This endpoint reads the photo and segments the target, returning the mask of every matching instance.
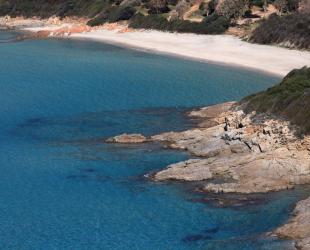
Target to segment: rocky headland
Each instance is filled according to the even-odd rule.
[[[117,142],[136,143],[136,140],[131,141],[127,138],[144,138],[143,142],[148,141],[159,142],[170,148],[188,151],[192,157],[188,160],[170,165],[165,169],[149,176],[155,181],[199,181],[208,180],[207,184],[200,187],[199,191],[217,193],[241,193],[245,194],[260,193],[290,189],[297,185],[310,183],[310,137],[309,133],[310,111],[310,68],[304,68],[290,72],[280,84],[263,92],[248,97],[239,102],[232,102],[211,106],[190,112],[189,115],[200,119],[199,127],[181,132],[170,132],[157,135],[146,138],[141,135],[121,135],[107,140],[111,142]],[[299,203],[294,211],[295,216],[288,224],[276,230],[275,235],[296,240],[296,248],[301,249],[310,249],[309,241],[310,231],[310,208],[309,199]]]

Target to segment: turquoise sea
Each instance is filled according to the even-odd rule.
[[[73,40],[32,40],[20,42],[8,42],[16,33],[0,31],[0,249],[75,249],[139,250],[236,249],[284,249],[286,242],[267,237],[265,233],[284,222],[289,216],[295,202],[305,196],[305,187],[264,196],[254,196],[251,202],[222,207],[213,202],[214,196],[193,193],[194,184],[174,183],[154,183],[145,178],[145,174],[164,168],[168,164],[189,158],[186,152],[167,150],[156,144],[148,144],[132,146],[105,144],[103,139],[125,132],[138,132],[150,135],[173,130],[180,131],[194,126],[194,122],[185,117],[185,112],[191,108],[233,100],[237,100],[246,95],[266,88],[278,82],[279,78],[261,73],[238,68],[219,66],[166,56],[150,54],[99,43]]]

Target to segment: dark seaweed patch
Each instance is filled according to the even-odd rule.
[[[208,240],[212,239],[212,237],[208,235],[198,234],[194,235],[189,235],[183,238],[182,241],[182,242],[186,243],[200,241]]]
[[[204,230],[205,233],[209,234],[213,234],[217,233],[220,229],[219,227],[215,227],[213,228],[212,228]]]
[[[85,175],[69,175],[65,178],[70,179],[76,179],[83,178],[87,178],[87,176]]]

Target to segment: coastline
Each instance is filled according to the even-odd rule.
[[[180,53],[172,52],[168,50],[159,50],[152,48],[138,47],[137,45],[126,43],[118,40],[110,40],[105,37],[100,38],[100,39],[87,36],[86,37],[82,36],[85,34],[74,34],[66,39],[73,39],[81,41],[91,41],[99,43],[103,43],[111,45],[120,47],[152,54],[156,55],[169,56],[176,58],[192,61],[200,62],[218,66],[228,67],[234,69],[240,69],[257,72],[261,72],[262,74],[269,75],[281,78],[286,74],[277,73],[274,71],[267,70],[254,67],[250,67],[245,64],[239,64],[202,58],[186,55]],[[176,33],[171,33],[167,32],[169,34],[174,34]],[[139,32],[145,32],[143,31],[136,31]],[[153,32],[150,29],[149,32]],[[232,35],[226,35],[230,37]]]
[[[309,156],[306,152],[310,149],[305,147],[304,142],[296,141],[291,132],[287,123],[279,123],[275,124],[263,121],[265,128],[251,122],[252,118],[243,114],[239,109],[229,110],[235,103],[229,103],[229,109],[210,115],[210,108],[192,112],[191,116],[209,119],[218,124],[210,126],[203,125],[199,128],[179,133],[174,132],[153,136],[150,140],[168,143],[170,147],[188,151],[194,156],[208,158],[200,160],[195,159],[170,165],[167,169],[159,172],[153,177],[156,181],[173,180],[192,181],[222,177],[224,181],[233,180],[231,183],[227,182],[222,184],[209,184],[200,190],[207,192],[224,193],[261,193],[289,189],[297,185],[309,183],[308,170]],[[177,34],[154,31],[138,31],[120,32],[116,30],[99,29],[90,31],[56,33],[64,27],[57,26],[28,27],[20,29],[35,32],[45,32],[42,37],[60,37],[91,40],[120,44],[140,49],[137,45],[146,41],[147,47],[159,43],[162,49],[168,52],[162,51],[156,47],[150,48],[141,47],[141,49],[182,56],[181,52],[190,53],[192,49],[183,43],[192,39],[192,34]],[[222,55],[220,63],[244,67],[247,61],[244,54],[241,58],[231,55],[239,51],[231,51],[241,40],[237,39],[238,43],[233,42],[229,43],[229,53]],[[308,232],[304,235],[296,235],[290,236],[295,227],[284,226],[288,231],[276,230],[275,234],[280,237],[291,237],[300,249],[309,245]],[[296,61],[290,61],[286,58],[281,58],[285,63],[280,65],[283,72],[273,67],[267,71],[273,74],[284,75],[284,67],[288,67],[288,63],[296,63]],[[141,143],[148,139],[140,135],[132,135],[132,139],[127,134],[124,143]],[[234,37],[225,36],[201,36],[210,38],[216,44],[219,38],[226,42]],[[304,55],[305,52],[284,49],[286,56],[298,57],[299,53]],[[249,67],[260,71],[266,59],[266,55],[260,55],[264,60],[261,64]],[[182,45],[173,52],[174,39],[182,40]],[[171,44],[163,46],[162,42],[169,36],[173,37]],[[225,61],[225,57],[230,57],[235,60],[241,60],[240,64]],[[288,145],[279,145],[277,141],[284,139],[291,140]],[[270,170],[268,163],[274,160],[274,166]],[[279,60],[279,55],[272,57],[272,51],[269,56],[275,60]],[[114,137],[114,142],[123,143],[117,141],[125,137]],[[209,42],[198,48],[204,48],[213,44]],[[209,60],[191,56],[185,56],[191,58],[208,61]],[[228,116],[228,133],[224,128],[227,124],[226,120]],[[298,221],[303,231],[305,226]],[[201,35],[193,35],[202,43],[199,39]],[[243,45],[239,45],[239,49],[244,49]],[[302,146],[302,153],[297,151]],[[264,46],[273,49],[278,47]],[[292,165],[291,158],[296,160]],[[282,133],[274,133],[277,129]],[[309,207],[305,207],[307,215]],[[227,156],[235,158],[230,160]],[[224,51],[216,51],[220,54]],[[288,51],[293,54],[287,55]],[[249,52],[254,53],[250,48]],[[296,168],[296,161],[299,168]],[[254,47],[263,45],[253,45]],[[274,138],[269,138],[271,134]],[[252,167],[254,161],[256,165]]]
[[[123,24],[108,24],[92,28],[86,25],[84,20],[69,20],[62,21],[58,20],[18,19],[11,19],[7,22],[0,18],[0,25],[14,28],[18,30],[32,32],[35,38],[60,37],[87,40],[91,40],[141,50],[148,52],[170,55],[205,62],[234,67],[240,67],[263,72],[281,77],[285,75],[294,68],[300,68],[304,66],[310,66],[310,52],[289,49],[268,45],[262,45],[249,43],[231,35],[205,35],[172,33],[152,30],[134,30],[129,28]],[[265,66],[268,61],[268,67]]]
[[[247,114],[243,111],[244,105],[234,102],[227,102],[191,111],[187,116],[198,118],[200,122],[197,127],[181,132],[169,132],[147,137],[140,134],[123,134],[107,139],[107,143],[130,144],[157,142],[168,148],[187,151],[191,157],[187,160],[168,165],[166,168],[155,173],[146,174],[145,177],[155,182],[168,182],[172,181],[187,182],[202,182],[195,190],[201,193],[217,195],[221,198],[225,194],[253,195],[292,189],[298,185],[308,185],[310,181],[310,135],[300,138],[296,134],[298,127],[283,119],[265,114],[258,114],[254,112]],[[281,226],[266,234],[294,242],[294,249],[310,250],[310,197],[298,202],[291,218]]]
[[[304,51],[291,50],[283,48],[266,45],[251,44],[231,35],[207,35],[185,34],[172,33],[149,30],[145,31],[135,31],[127,33],[119,33],[116,31],[100,30],[84,33],[79,33],[73,34],[69,37],[86,40],[89,39],[100,42],[104,42],[137,49],[141,49],[145,51],[171,55],[221,65],[246,68],[252,70],[256,70],[279,76],[284,76],[291,70],[295,68],[299,68],[310,64],[310,52]],[[268,62],[268,67],[267,69],[264,62]]]

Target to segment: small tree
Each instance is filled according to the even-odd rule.
[[[287,8],[287,0],[275,0],[274,5],[279,12],[281,14],[285,12],[286,12]]]
[[[169,11],[169,9],[167,5],[167,1],[165,0],[150,0],[149,5],[150,10],[149,11],[150,14],[158,14],[165,13]]]
[[[274,4],[277,9],[278,10],[280,14],[292,11],[296,11],[294,10],[298,9],[299,4],[299,0],[275,0]]]
[[[244,15],[247,10],[249,10],[249,0],[220,0],[216,9],[216,10],[218,14],[224,16],[229,19],[236,19]]]

